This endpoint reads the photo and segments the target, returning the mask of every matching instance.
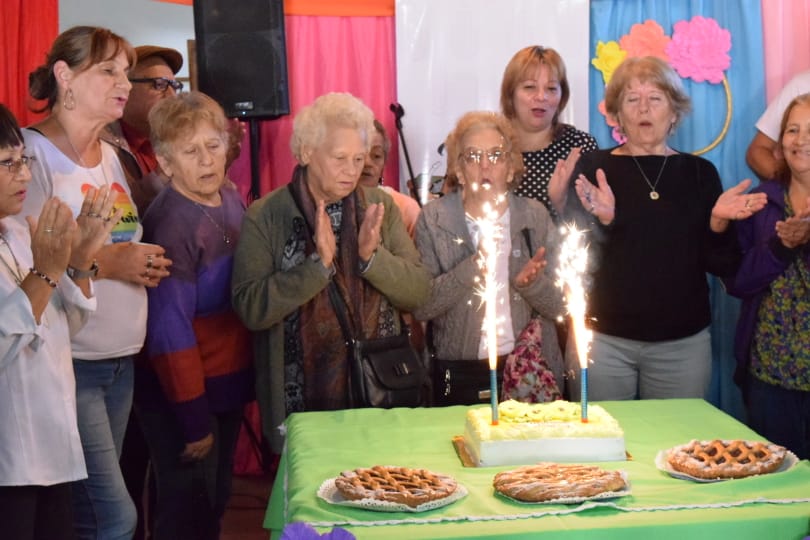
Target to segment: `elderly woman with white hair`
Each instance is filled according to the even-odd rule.
[[[381,190],[357,187],[374,130],[372,112],[358,99],[346,93],[329,93],[301,110],[295,118],[291,146],[297,161],[290,184],[276,190],[254,203],[247,211],[236,252],[232,288],[234,307],[248,327],[258,333],[255,343],[256,390],[263,421],[263,430],[274,451],[279,452],[283,441],[277,428],[289,413],[308,410],[333,410],[350,407],[347,353],[343,332],[330,302],[328,284],[334,280],[347,308],[354,327],[363,331],[361,338],[389,337],[401,333],[399,311],[412,311],[427,299],[430,290],[429,277],[408,234],[393,199]]]

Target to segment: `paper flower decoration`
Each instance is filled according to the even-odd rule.
[[[656,21],[648,20],[641,24],[634,24],[629,33],[620,39],[621,48],[626,51],[629,57],[655,56],[665,61],[670,61],[666,50],[672,39],[664,33],[664,29]]]
[[[698,83],[723,84],[727,104],[725,122],[720,134],[707,147],[693,152],[698,155],[708,152],[726,136],[731,118],[731,92],[724,72],[730,67],[731,59],[729,53],[731,46],[730,32],[719,25],[715,19],[695,15],[690,21],[683,20],[675,23],[672,37],[667,36],[660,24],[652,20],[632,26],[629,33],[621,37],[618,41],[597,42],[596,55],[590,62],[602,73],[605,85],[609,83],[614,71],[626,57],[656,56],[668,62],[682,78],[690,78]],[[599,108],[612,130],[612,138],[621,144],[625,138],[617,128],[616,121],[607,114],[602,101]]]
[[[729,31],[721,28],[714,19],[695,16],[689,21],[680,21],[675,24],[672,40],[666,48],[666,52],[669,56],[671,64],[681,77],[690,78],[699,83],[707,81],[713,84],[718,84],[722,82],[724,77],[724,71],[729,68],[731,60],[728,53],[731,47],[731,37]]]
[[[602,74],[606,86],[608,84],[615,70],[624,60],[627,55],[626,51],[622,50],[616,41],[612,41],[605,43],[601,42],[597,42],[596,57],[591,62]]]

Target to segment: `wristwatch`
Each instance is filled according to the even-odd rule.
[[[74,280],[79,279],[90,278],[94,278],[98,275],[99,267],[96,260],[93,260],[91,267],[87,270],[80,270],[75,268],[71,266],[68,266],[66,272],[69,277]]]

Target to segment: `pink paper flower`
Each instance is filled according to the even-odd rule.
[[[664,33],[664,29],[655,20],[648,20],[641,24],[635,24],[631,27],[630,32],[622,37],[619,42],[622,49],[626,51],[628,57],[655,56],[665,61],[669,61],[666,49],[672,39]]]
[[[730,32],[720,27],[715,19],[696,16],[689,21],[680,21],[675,23],[672,40],[666,48],[666,53],[669,57],[671,64],[682,78],[691,78],[696,82],[702,82],[707,81],[713,84],[718,84],[722,82],[725,70],[730,66],[730,57],[728,53],[731,47],[731,39]]]

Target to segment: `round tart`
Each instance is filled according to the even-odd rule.
[[[360,468],[344,472],[335,479],[335,485],[345,499],[354,500],[367,499],[404,504],[410,507],[415,507],[428,502],[446,498],[457,490],[457,483],[452,477],[427,470],[388,466],[376,466],[369,468]]]
[[[698,478],[706,479],[729,478],[740,478],[772,472],[779,468],[785,458],[786,449],[782,446],[756,441],[730,440],[721,440],[701,441],[693,440],[686,444],[675,447],[668,452],[667,463],[676,471]]]
[[[496,491],[511,498],[526,502],[539,502],[571,498],[588,498],[607,492],[615,492],[626,488],[627,484],[620,471],[610,471],[593,466],[574,464],[540,463],[534,465],[521,467],[496,474],[493,483]]]

